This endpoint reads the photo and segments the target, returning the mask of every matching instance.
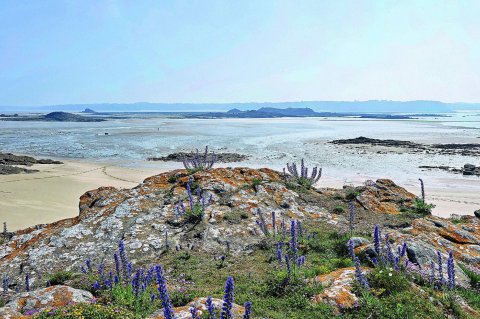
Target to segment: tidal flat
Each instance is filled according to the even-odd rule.
[[[215,152],[230,152],[248,156],[248,160],[232,163],[222,163],[217,166],[231,166],[266,167],[281,170],[287,162],[298,161],[302,158],[310,165],[318,165],[323,168],[323,175],[317,187],[341,187],[346,184],[360,185],[367,179],[389,178],[414,193],[419,193],[418,177],[424,179],[428,200],[436,205],[433,214],[449,218],[450,214],[472,215],[475,210],[480,208],[480,178],[476,176],[465,176],[438,170],[425,170],[419,166],[441,166],[460,167],[468,163],[479,165],[478,157],[446,154],[412,153],[400,148],[395,149],[364,145],[357,147],[331,144],[333,140],[361,137],[400,140],[423,144],[468,143],[480,143],[480,117],[478,113],[451,113],[449,117],[402,120],[379,120],[351,118],[200,119],[189,119],[131,115],[124,118],[102,122],[2,122],[0,130],[0,149],[5,152],[51,158],[65,161],[65,166],[38,168],[40,173],[0,176],[0,207],[3,217],[16,229],[34,224],[31,220],[46,222],[78,215],[78,198],[86,191],[100,186],[133,187],[147,177],[165,171],[182,167],[180,162],[150,162],[147,158],[165,156],[172,153],[204,148],[207,144]],[[22,218],[12,219],[21,207]]]

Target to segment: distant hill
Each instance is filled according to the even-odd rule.
[[[51,113],[44,115],[43,118],[44,121],[53,121],[74,122],[94,122],[103,121],[100,119],[98,119],[86,117],[81,115],[73,114],[65,112],[51,112]]]
[[[92,109],[88,108],[84,108],[86,109],[81,112],[82,113],[93,114],[98,113]]]
[[[78,112],[82,110],[89,109],[96,112],[225,112],[232,109],[240,111],[253,110],[265,110],[268,114],[273,109],[287,109],[291,108],[300,109],[310,109],[316,112],[355,113],[441,113],[452,112],[458,110],[480,110],[480,103],[445,103],[437,101],[422,100],[416,101],[404,101],[370,100],[368,101],[311,101],[289,102],[264,102],[258,103],[254,102],[242,103],[150,103],[146,102],[130,103],[75,104],[65,105],[29,106],[0,106],[0,112],[49,112],[59,110],[67,112]]]
[[[289,108],[283,109],[268,107],[263,107],[257,110],[259,112],[276,114],[286,116],[314,116],[318,114],[313,110],[309,108]]]
[[[61,112],[57,111],[58,112],[52,112],[45,115],[30,115],[13,117],[1,118],[0,120],[5,121],[37,121],[58,122],[100,122],[106,120],[101,118],[89,117],[65,112]]]

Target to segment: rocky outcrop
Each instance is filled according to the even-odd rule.
[[[399,214],[402,207],[407,207],[411,205],[416,197],[415,195],[396,185],[393,181],[386,179],[380,179],[373,183],[368,185],[364,188],[360,190],[362,192],[355,198],[366,210],[380,213],[391,214]]]
[[[199,317],[203,318],[205,314],[208,314],[206,302],[208,298],[196,298],[195,300],[182,307],[178,307],[174,308],[175,318],[178,319],[190,319],[192,316],[189,308],[195,307],[197,309],[197,313]],[[231,312],[232,314],[232,319],[241,319],[246,309],[242,306],[233,303]],[[145,319],[164,319],[163,310],[161,309],[150,315]],[[212,298],[212,302],[216,310],[221,310],[223,306],[223,300],[214,298]]]
[[[34,164],[62,164],[62,162],[49,159],[36,159],[32,157],[28,156],[20,156],[14,155],[10,153],[0,153],[0,175],[5,175],[25,173],[34,173],[39,171],[37,170],[27,169],[22,167],[18,167],[18,165],[23,166],[31,166]]]
[[[480,176],[480,166],[476,166],[472,164],[465,164],[462,168],[458,168],[447,166],[419,166],[419,168],[426,169],[436,169],[445,171],[458,174],[462,174],[466,176]]]
[[[62,162],[49,159],[36,159],[32,157],[28,156],[20,156],[9,153],[0,153],[0,164],[7,165],[21,165],[30,166],[34,164],[63,164]]]
[[[26,318],[42,310],[67,306],[73,303],[90,302],[94,299],[93,295],[89,292],[72,288],[67,286],[55,286],[28,292],[26,292],[13,295],[3,308],[0,308],[0,318],[6,318],[15,319]]]
[[[184,159],[192,159],[194,155],[192,153],[182,152],[178,152],[170,154],[160,157],[149,157],[148,160],[151,161],[162,161],[183,162]],[[239,162],[247,160],[249,156],[241,154],[235,153],[231,153],[224,152],[215,154],[216,158],[216,162],[222,163],[226,163]]]
[[[415,149],[422,148],[422,145],[420,144],[408,141],[393,140],[389,139],[384,140],[380,139],[369,138],[361,136],[356,138],[348,139],[343,139],[335,140],[331,142],[332,144],[347,145],[369,145],[376,146],[393,147],[410,148]]]
[[[443,155],[477,156],[480,155],[480,144],[476,143],[456,144],[423,144],[407,141],[394,140],[388,139],[384,140],[380,139],[369,138],[361,136],[356,138],[335,140],[334,140],[329,143],[340,145],[346,145],[352,147],[362,147],[366,146],[375,147],[380,147],[387,151],[397,152],[400,148],[406,152],[414,154],[421,153]]]
[[[198,172],[191,176],[195,188],[200,187],[206,196],[212,196],[212,205],[208,207],[204,220],[197,224],[175,222],[174,208],[178,203],[180,197],[186,200],[185,188],[189,177],[183,169],[151,177],[133,189],[121,190],[111,187],[105,187],[85,193],[80,200],[80,211],[78,217],[17,231],[8,243],[0,246],[0,271],[20,281],[29,272],[33,281],[42,273],[51,273],[61,270],[78,270],[86,259],[91,259],[93,264],[98,264],[102,261],[111,262],[119,240],[123,239],[129,255],[136,264],[149,264],[158,259],[168,247],[173,249],[176,245],[217,255],[225,254],[228,248],[233,254],[248,254],[266,238],[256,224],[258,208],[267,215],[273,210],[277,211],[278,220],[294,218],[303,220],[307,218],[330,223],[338,223],[343,217],[330,214],[320,203],[300,201],[298,193],[287,188],[280,173],[267,169],[258,170],[246,168],[225,169],[221,168],[205,172]],[[235,223],[228,221],[227,216],[243,212],[246,216]]]
[[[321,283],[325,289],[320,294],[313,297],[312,301],[316,303],[325,303],[330,305],[339,311],[342,309],[357,307],[358,305],[358,298],[352,291],[352,285],[355,279],[355,268],[352,267],[338,269],[327,274],[316,276],[312,281]]]
[[[462,174],[465,175],[473,175],[480,176],[480,166],[476,166],[472,164],[465,164],[462,170]]]

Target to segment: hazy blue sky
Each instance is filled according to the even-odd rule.
[[[108,102],[219,102],[386,99],[401,100],[428,99],[447,101],[480,102],[480,1],[406,1],[319,1],[244,1],[94,1],[0,0],[0,105],[33,105]]]

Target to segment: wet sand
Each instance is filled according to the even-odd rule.
[[[161,165],[152,164],[143,166],[127,167],[114,164],[80,162],[76,161],[65,161],[63,165],[35,165],[31,168],[40,170],[40,173],[0,176],[0,222],[7,222],[9,230],[21,229],[38,224],[52,222],[62,219],[77,216],[79,197],[87,191],[103,186],[113,186],[119,188],[130,188],[136,186],[146,178],[174,168],[180,168],[181,163],[165,163]],[[436,204],[433,214],[449,218],[451,214],[472,215],[475,210],[480,208],[480,179],[471,179],[461,180],[453,178],[429,178],[425,180],[427,197],[427,202]],[[333,169],[326,169],[324,175],[320,181],[318,187],[333,187],[340,188],[346,184],[361,185],[366,179],[391,178],[399,185],[414,193],[419,195],[419,185],[418,180],[400,176],[370,176],[359,174],[351,174],[342,170],[337,172]],[[260,165],[247,165],[253,167],[260,167]],[[239,166],[248,166],[240,162]],[[217,166],[234,166],[226,164]]]
[[[30,168],[41,170],[40,172],[31,174],[20,174],[0,176],[0,222],[7,222],[8,230],[15,230],[43,223],[47,223],[78,215],[78,209],[79,197],[87,191],[103,186],[113,186],[119,188],[132,188],[148,177],[162,172],[154,169],[132,169],[102,164],[94,164],[68,161],[61,165],[35,165]]]

